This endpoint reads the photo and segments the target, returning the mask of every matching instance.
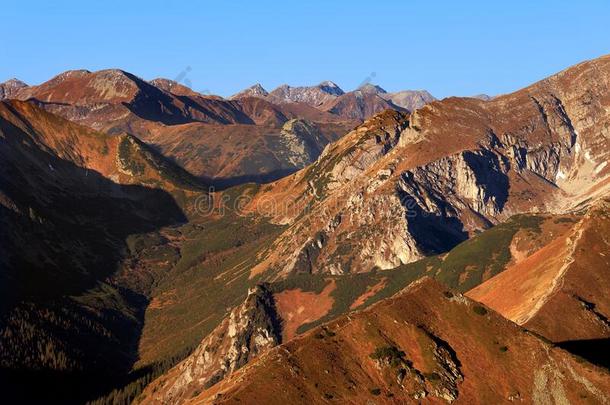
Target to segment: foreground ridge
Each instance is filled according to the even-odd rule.
[[[339,318],[264,354],[223,381],[191,399],[187,403],[281,403],[290,402],[303,403],[340,401],[350,403],[360,403],[370,400],[383,403],[405,402],[410,403],[458,403],[520,401],[539,403],[546,401],[569,402],[605,403],[610,382],[608,373],[589,364],[578,361],[562,350],[553,347],[483,306],[445,288],[428,278],[416,282],[394,297],[363,311]],[[164,380],[158,380],[141,397],[142,403],[170,403],[164,397]]]

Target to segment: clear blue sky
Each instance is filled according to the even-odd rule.
[[[371,1],[311,1],[305,2],[235,1],[50,1],[4,0],[0,9],[0,82],[14,76],[35,85],[64,70],[82,68],[93,70],[114,67],[126,70],[146,79],[158,77],[175,78],[190,66],[185,78],[195,90],[205,90],[227,96],[258,81],[269,90],[280,84],[306,85],[332,79],[347,91],[355,88],[374,73],[373,81],[390,91],[425,88],[438,97],[482,93],[495,94],[512,91],[580,61],[610,53],[610,2],[606,1]]]

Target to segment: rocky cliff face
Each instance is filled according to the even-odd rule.
[[[281,332],[272,294],[265,285],[259,285],[249,291],[245,302],[234,309],[216,329],[206,337],[192,354],[168,373],[163,380],[158,380],[149,386],[146,393],[143,397],[142,403],[161,404],[174,404],[183,402],[212,386],[262,353],[281,343]]]
[[[376,267],[384,269],[420,259],[424,255],[446,251],[469,236],[516,213],[566,209],[590,198],[596,198],[607,191],[610,109],[610,57],[605,57],[572,68],[518,92],[486,101],[452,98],[430,104],[409,115],[382,114],[368,121],[327,149],[312,166],[277,184],[278,189],[264,190],[265,198],[275,198],[294,208],[288,212],[269,213],[278,222],[291,225],[273,248],[273,254],[253,270],[273,269],[281,274],[297,271],[336,273],[368,271]],[[355,253],[347,258],[341,252],[346,248]]]

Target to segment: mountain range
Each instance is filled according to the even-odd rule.
[[[122,70],[68,71],[36,87],[13,80],[0,85],[0,288],[0,378],[6,382],[5,395],[13,404],[53,400],[68,403],[342,403],[607,403],[610,399],[609,319],[610,219],[610,55],[574,66],[513,93],[492,97],[451,97],[438,101],[425,91],[388,92],[370,83],[346,93],[331,81],[308,87],[281,86],[269,93],[258,84],[227,99],[201,94],[168,79],[144,80]]]
[[[347,94],[331,81],[310,87],[292,87],[284,85],[268,94],[259,84],[228,99],[198,93],[179,83],[166,79],[156,79],[149,82],[122,70],[110,69],[94,72],[83,70],[67,71],[37,86],[29,86],[15,79],[0,84],[0,99],[11,98],[30,101],[53,113],[75,122],[109,134],[127,132],[145,141],[199,177],[206,178],[221,188],[249,180],[264,181],[274,180],[305,166],[284,160],[281,155],[298,154],[304,144],[318,143],[314,149],[319,149],[343,135],[358,122],[385,109],[417,108],[435,99],[426,92],[409,92],[409,97],[400,105],[393,104],[390,98],[358,90]],[[315,134],[298,133],[300,139],[296,152],[290,150],[291,142],[282,136],[284,125],[293,119],[307,120],[300,128],[315,128]],[[312,150],[306,150],[301,161],[311,162]],[[229,151],[225,144],[233,145]]]

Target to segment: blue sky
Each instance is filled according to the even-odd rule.
[[[390,91],[425,88],[438,97],[483,93],[495,94],[513,91],[580,61],[610,53],[610,1],[517,1],[505,2],[483,1],[336,1],[282,2],[260,1],[103,1],[20,1],[4,0],[0,12],[0,82],[15,76],[31,84],[40,83],[65,70],[81,68],[92,70],[114,67],[126,70],[146,79],[183,77],[194,89],[227,96],[258,81],[269,90],[283,83],[306,85],[332,79],[347,91],[369,79]]]

